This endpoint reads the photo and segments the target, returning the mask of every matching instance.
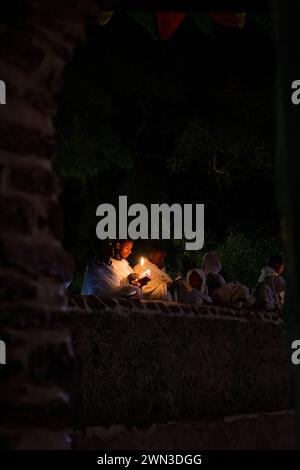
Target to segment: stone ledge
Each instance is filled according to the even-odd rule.
[[[177,314],[192,315],[214,318],[229,318],[244,321],[250,321],[269,322],[283,325],[282,312],[278,311],[269,312],[253,309],[242,310],[237,308],[226,308],[214,305],[204,305],[196,306],[169,301],[131,300],[120,298],[99,297],[93,296],[73,295],[69,297],[69,304],[72,311],[79,313],[92,313],[96,311],[113,311],[122,315],[142,311],[148,314],[153,314],[157,313],[171,315]]]
[[[73,431],[73,449],[120,450],[169,450],[173,451],[180,450],[214,450],[285,449],[295,449],[294,418],[292,411],[284,411],[276,413],[265,413],[249,416],[229,417],[217,422],[180,423],[154,424],[148,429],[142,430],[134,428],[130,429],[123,426],[112,426],[108,429],[99,427]]]

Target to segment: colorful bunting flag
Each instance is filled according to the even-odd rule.
[[[158,29],[157,20],[154,12],[145,12],[147,13],[135,11],[127,11],[126,13],[132,18],[148,32],[153,39],[157,39],[158,37]]]
[[[175,13],[163,12],[156,12],[156,18],[157,16],[160,37],[165,40],[169,39],[174,33],[177,29],[183,20],[186,15],[186,13],[180,12]]]
[[[236,27],[243,28],[245,21],[246,13],[240,13],[218,12],[212,12],[211,11],[210,16],[214,22],[227,27]]]
[[[160,37],[165,40],[167,40],[173,35],[187,15],[195,21],[195,22],[202,31],[212,37],[215,37],[213,22],[226,27],[236,27],[241,28],[245,25],[246,13],[222,12],[211,12],[208,14],[203,14],[179,12],[156,12],[155,14],[151,12],[137,12],[131,11],[127,13],[146,29],[151,34],[153,38],[157,38],[157,28]],[[113,14],[113,11],[100,11],[98,18],[99,24],[102,26],[107,24],[110,20]]]
[[[214,24],[212,20],[208,14],[194,13],[187,13],[187,16],[192,20],[193,20],[198,27],[204,34],[209,36],[213,38],[215,38],[215,29]]]
[[[114,12],[112,11],[100,11],[98,17],[98,21],[101,26],[103,26],[107,24],[110,20]]]

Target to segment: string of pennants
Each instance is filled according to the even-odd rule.
[[[214,26],[215,24],[227,27],[243,28],[246,20],[246,13],[212,12],[205,14],[178,12],[139,12],[131,11],[127,13],[150,33],[152,37],[159,37],[167,41],[173,35],[185,18],[191,18],[204,33],[212,37],[215,36]],[[106,25],[111,19],[113,15],[114,11],[100,11],[98,18],[99,24],[102,26]]]

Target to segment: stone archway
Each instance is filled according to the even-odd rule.
[[[86,14],[91,11],[94,2],[89,0],[28,2],[9,2],[1,8],[1,79],[7,84],[7,104],[0,107],[0,135],[1,215],[0,268],[1,324],[1,339],[5,340],[9,360],[1,370],[1,418],[0,447],[19,449],[60,449],[69,447],[68,434],[65,430],[69,424],[70,398],[68,391],[74,370],[63,281],[72,271],[73,260],[63,251],[59,237],[61,232],[62,216],[57,202],[59,183],[52,171],[51,160],[55,143],[55,137],[52,119],[56,109],[55,95],[61,86],[64,67],[71,56],[76,42],[83,38]]]

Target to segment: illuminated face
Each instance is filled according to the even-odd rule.
[[[127,259],[127,257],[131,254],[133,246],[133,242],[129,241],[125,241],[124,243],[118,243],[117,247],[119,251],[121,258]]]

